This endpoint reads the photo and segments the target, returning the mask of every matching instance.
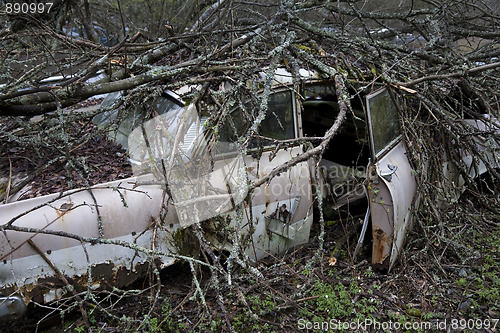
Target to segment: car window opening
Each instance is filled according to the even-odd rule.
[[[364,112],[359,98],[355,98],[351,103],[353,112],[348,112],[345,120],[339,131],[332,139],[328,148],[323,155],[323,159],[346,166],[354,168],[367,165],[370,154],[369,150],[367,130]],[[302,117],[303,133],[304,137],[323,136],[328,129],[332,126],[337,117],[339,110],[335,89],[331,86],[310,86],[305,89],[304,96]]]
[[[358,206],[360,215],[366,211],[367,204],[363,184],[366,174],[366,168],[370,155],[366,122],[361,100],[358,96],[351,101],[352,111],[347,113],[343,124],[330,142],[320,164],[322,179],[321,190],[322,196],[326,198],[328,203],[325,207],[324,213],[326,218],[339,218],[336,209],[345,205]],[[308,137],[321,137],[334,124],[339,112],[339,108],[335,88],[330,85],[315,85],[306,87],[303,94],[304,98],[302,102],[302,120],[303,136]]]

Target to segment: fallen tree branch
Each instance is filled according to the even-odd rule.
[[[431,75],[422,77],[406,83],[396,83],[404,87],[411,87],[427,81],[443,80],[453,78],[459,77],[463,77],[469,75],[473,75],[487,70],[494,69],[500,66],[500,61],[476,67],[460,72],[455,72],[447,74],[437,75]]]

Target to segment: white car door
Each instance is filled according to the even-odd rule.
[[[250,258],[258,260],[272,253],[279,253],[308,241],[312,219],[312,201],[310,175],[307,162],[302,162],[282,172],[254,190],[249,196],[250,200],[245,203],[245,213],[242,223],[236,224],[236,218],[231,219],[231,228],[236,228],[242,236],[242,241],[239,245]],[[300,154],[303,150],[300,145],[285,146],[278,149],[272,140],[285,140],[297,137],[298,128],[296,103],[294,94],[288,90],[274,91],[269,97],[268,106],[268,112],[259,129],[262,136],[270,139],[255,139],[249,146],[244,159],[247,181],[251,183],[265,177],[275,169]],[[252,122],[244,121],[255,116],[252,112],[256,112],[249,107],[247,111],[237,108],[228,116],[219,133],[219,142],[227,142],[229,147],[240,136],[245,134]],[[230,238],[231,234],[221,238],[222,227],[217,226],[212,229],[217,230],[220,239]],[[227,159],[220,159],[214,163],[216,167],[221,164],[227,163]],[[229,250],[234,246],[227,241],[223,246]],[[216,243],[217,239],[211,239],[212,244]]]
[[[382,89],[366,96],[368,121],[370,137],[370,142],[373,160],[368,166],[367,187],[372,223],[373,244],[372,263],[375,267],[387,270],[392,268],[402,247],[406,231],[411,220],[410,210],[416,191],[416,182],[407,158],[406,149],[402,139],[397,109],[387,89]]]

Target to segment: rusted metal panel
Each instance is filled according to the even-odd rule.
[[[386,185],[379,176],[376,171],[375,165],[369,164],[367,179],[368,180],[367,191],[369,202],[371,215],[373,240],[372,251],[372,265],[379,269],[388,271],[389,267],[391,249],[394,236],[394,209],[391,195]]]
[[[411,169],[407,156],[400,129],[398,111],[388,89],[382,89],[366,96],[367,106],[367,117],[369,126],[371,147],[374,164],[369,167],[369,188],[370,206],[372,213],[374,247],[373,262],[389,270],[394,264],[402,247],[406,231],[411,223],[411,209],[416,190],[416,181]]]

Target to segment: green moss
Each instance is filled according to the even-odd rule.
[[[185,256],[194,257],[198,257],[199,248],[198,241],[195,236],[192,232],[190,228],[179,228],[172,234],[173,244],[176,249],[178,254]]]

